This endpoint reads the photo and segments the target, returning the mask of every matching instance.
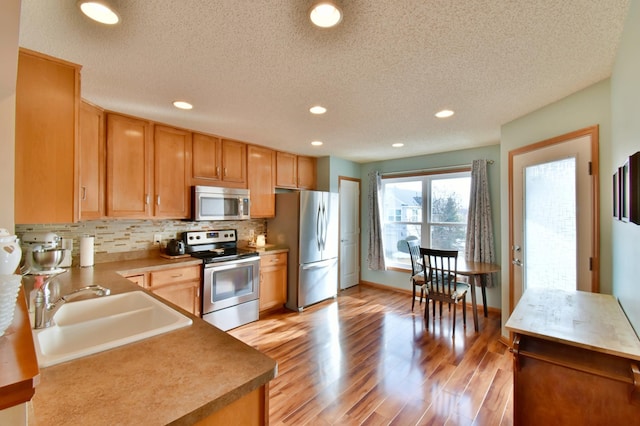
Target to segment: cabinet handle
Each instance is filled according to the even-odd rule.
[[[161,196],[157,195],[157,202],[156,200],[158,207],[160,204],[160,197]]]
[[[183,274],[178,274],[176,275],[172,275],[172,278],[179,278],[183,276]]]
[[[84,186],[82,186],[82,196],[81,198],[84,202],[86,199],[86,193],[87,195],[86,187]]]
[[[227,168],[226,167],[222,170],[224,170],[224,175],[226,178],[227,174]]]
[[[149,194],[145,194],[145,204],[148,205],[150,201],[150,198]]]
[[[219,176],[220,176],[220,169],[219,165],[216,169],[216,175]]]

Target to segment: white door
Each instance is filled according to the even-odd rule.
[[[553,288],[570,290],[597,291],[598,229],[596,218],[598,180],[597,175],[597,147],[598,127],[592,127],[510,152],[510,183],[511,223],[510,308],[512,310],[526,288]]]
[[[339,228],[340,242],[339,267],[340,289],[344,289],[359,284],[359,264],[360,242],[360,180],[351,178],[339,177],[339,203],[340,219]]]

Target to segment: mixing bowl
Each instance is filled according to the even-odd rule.
[[[41,248],[36,249],[32,250],[32,256],[33,264],[42,270],[55,270],[59,266],[63,259],[65,250],[58,248],[49,249]]]

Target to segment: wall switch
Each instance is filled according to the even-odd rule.
[[[160,245],[161,243],[161,234],[154,234],[153,240],[153,244],[156,245]]]

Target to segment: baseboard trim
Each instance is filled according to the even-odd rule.
[[[413,294],[411,290],[394,287],[378,283],[367,281],[360,280],[359,285],[390,291],[406,294],[410,296]],[[496,314],[501,315],[501,309],[489,306],[487,308],[488,312]],[[479,305],[481,311],[482,308],[481,305],[481,299]],[[507,342],[507,346],[511,346],[508,344]]]

